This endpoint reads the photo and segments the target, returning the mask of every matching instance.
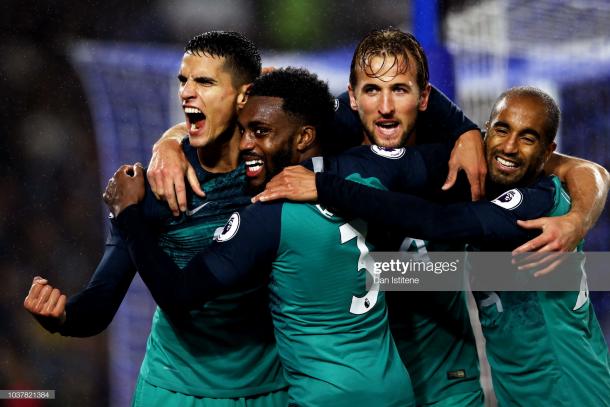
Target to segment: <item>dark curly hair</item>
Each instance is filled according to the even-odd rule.
[[[399,73],[405,73],[413,63],[416,69],[416,79],[420,90],[424,90],[429,81],[429,73],[427,57],[423,49],[417,40],[412,34],[403,32],[396,28],[392,27],[371,31],[368,35],[364,37],[358,45],[353,56],[350,69],[350,76],[349,80],[353,89],[356,85],[356,68],[362,69],[369,77],[378,78],[383,76],[391,70],[397,63],[400,64],[399,68]],[[373,57],[381,57],[384,61],[383,65],[377,71],[373,72],[371,65]],[[386,66],[386,61],[393,63]]]
[[[225,31],[210,31],[198,35],[191,39],[185,47],[185,52],[195,55],[202,56],[225,57],[225,68],[232,73],[232,82],[235,87],[252,82],[260,75],[261,69],[261,58],[258,50],[252,42],[240,33]]]
[[[313,125],[316,129],[317,139],[321,146],[325,147],[328,137],[328,132],[334,116],[334,99],[329,90],[327,83],[322,81],[314,74],[304,69],[291,67],[273,71],[260,77],[254,82],[249,94],[251,96],[260,96],[277,97],[283,99],[283,111],[290,113],[304,124]]]

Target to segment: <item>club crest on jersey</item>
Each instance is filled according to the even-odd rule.
[[[240,224],[240,218],[239,213],[235,212],[231,216],[225,226],[223,227],[221,232],[213,239],[218,242],[225,242],[233,238],[236,234],[239,228]]]
[[[521,204],[523,200],[523,196],[521,192],[517,189],[512,189],[502,194],[491,202],[503,208],[508,210],[512,210],[516,208]]]
[[[372,145],[371,150],[376,154],[383,157],[391,159],[399,159],[405,154],[406,150],[405,148],[391,148],[381,147],[376,145]]]
[[[340,99],[336,98],[334,100],[333,106],[334,105],[333,107],[335,112],[339,110],[340,104],[339,100]]]

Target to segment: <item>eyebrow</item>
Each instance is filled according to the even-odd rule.
[[[198,76],[193,78],[196,82],[201,83],[205,83],[216,84],[217,80],[213,78],[205,76]],[[179,80],[186,80],[187,78],[186,76],[181,73],[180,72],[177,76],[178,81]]]

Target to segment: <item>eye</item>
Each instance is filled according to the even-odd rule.
[[[187,79],[185,79],[187,78],[181,75],[180,74],[177,78],[180,84],[183,85],[185,84]]]
[[[266,128],[262,127],[258,127],[253,129],[253,134],[254,132],[255,137],[262,137],[268,134],[270,130]]]
[[[525,136],[521,138],[524,143],[530,145],[536,144],[537,140],[535,137],[531,136]]]
[[[364,86],[363,91],[365,94],[370,95],[375,95],[379,90],[380,89],[376,86],[368,85],[366,86]]]
[[[199,84],[204,86],[207,87],[214,85],[215,82],[212,79],[208,78],[196,78],[195,81]]]
[[[409,93],[409,89],[405,88],[407,87],[400,86],[398,87],[396,87],[393,89],[394,93],[401,94],[405,94]]]
[[[496,128],[494,128],[493,131],[495,134],[502,135],[507,135],[508,133],[508,129],[500,127]]]

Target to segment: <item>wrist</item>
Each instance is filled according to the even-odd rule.
[[[161,147],[163,144],[163,146],[167,146],[169,148],[180,148],[180,145],[184,136],[173,135],[171,136],[165,136],[156,142],[153,146],[153,152],[157,152]]]

